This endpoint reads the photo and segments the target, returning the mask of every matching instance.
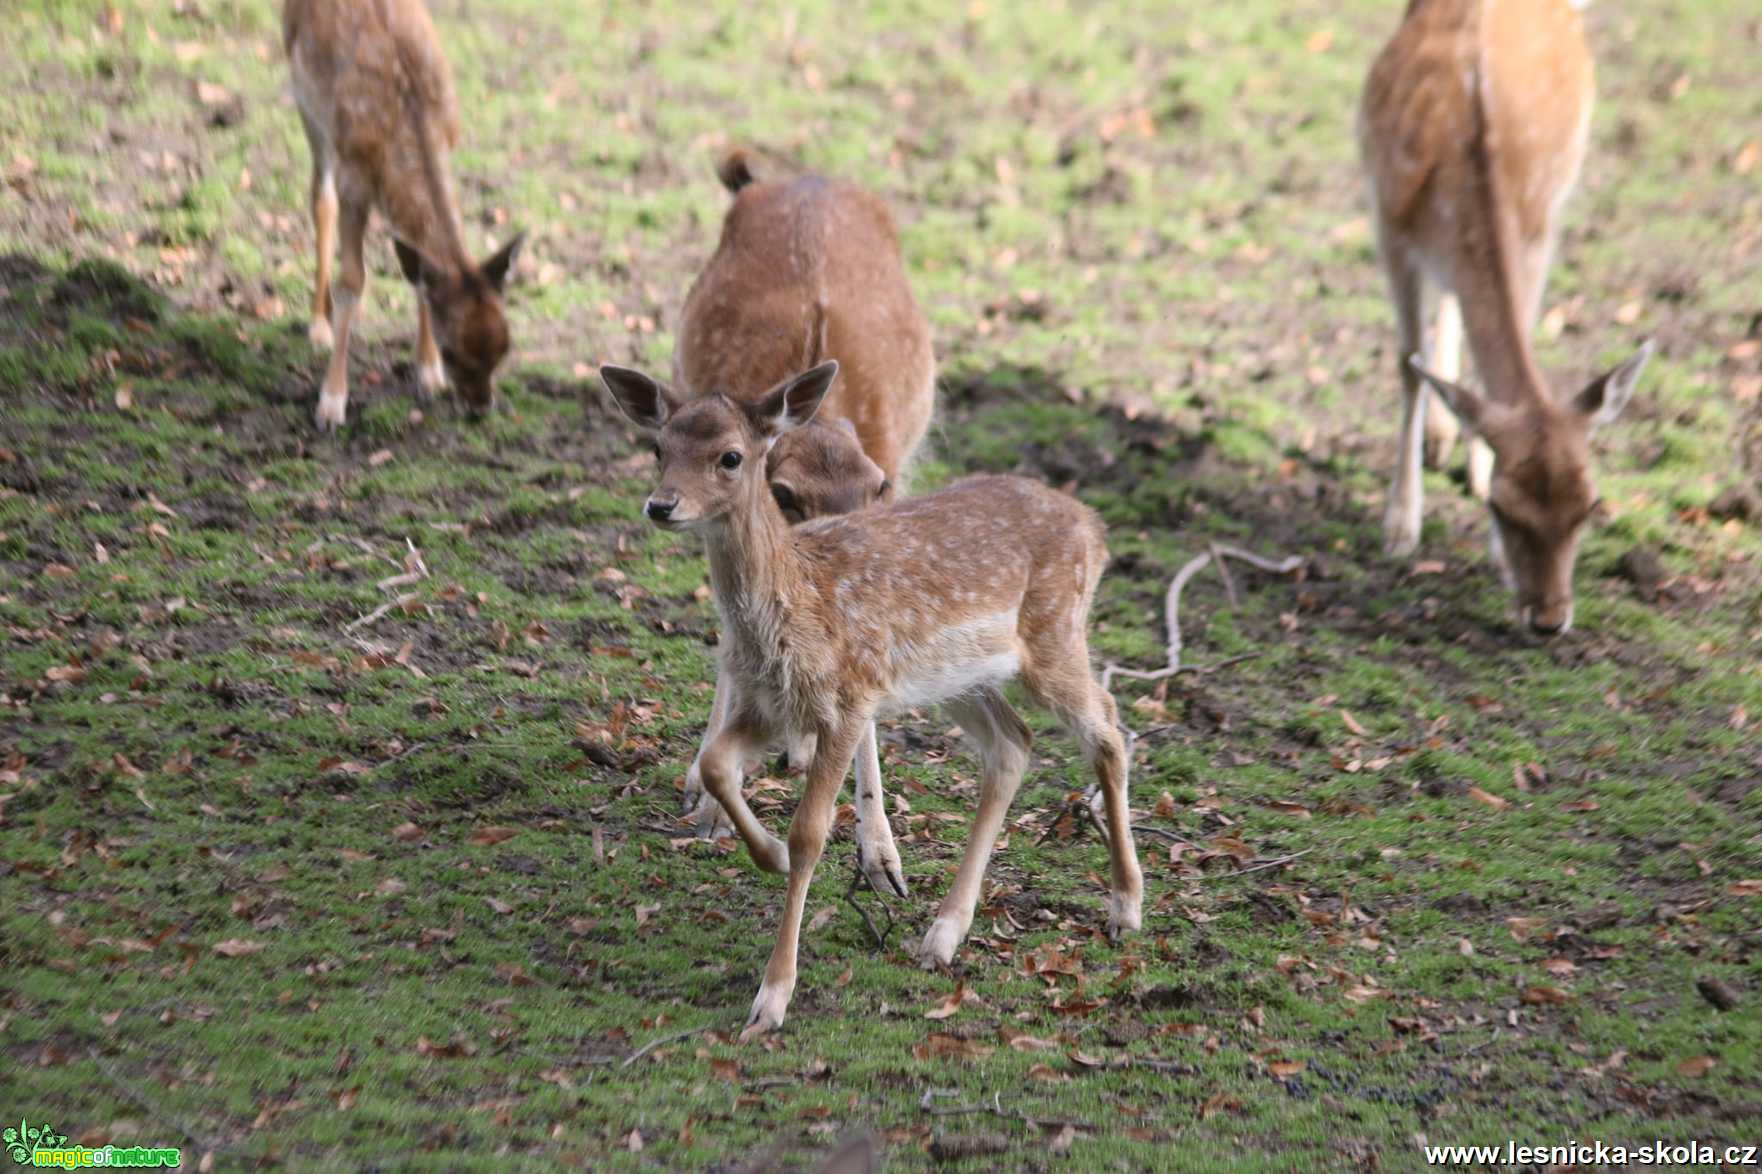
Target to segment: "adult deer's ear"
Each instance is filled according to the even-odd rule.
[[[495,254],[482,263],[480,270],[498,294],[502,292],[505,286],[507,277],[520,254],[526,235],[524,231],[519,233]]]
[[[1575,397],[1575,404],[1581,412],[1588,417],[1593,427],[1599,427],[1614,421],[1630,400],[1639,377],[1655,349],[1653,341],[1648,338],[1635,354],[1616,367],[1593,380]]]
[[[839,366],[836,360],[829,360],[813,368],[785,380],[766,393],[753,411],[754,420],[764,432],[773,437],[802,426],[811,420],[822,404],[838,372]]]
[[[637,426],[652,431],[658,431],[681,404],[678,398],[664,385],[639,371],[608,364],[600,368],[600,376],[622,411]]]
[[[1485,398],[1473,390],[1445,379],[1431,372],[1421,365],[1418,354],[1408,357],[1407,366],[1420,380],[1434,392],[1443,403],[1461,422],[1463,426],[1471,431],[1479,432],[1484,421],[1487,405]]]

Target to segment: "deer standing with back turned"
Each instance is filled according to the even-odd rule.
[[[889,495],[900,486],[933,413],[935,367],[928,324],[910,289],[894,221],[884,201],[861,187],[796,171],[791,165],[747,148],[734,148],[720,160],[716,173],[733,197],[716,250],[686,296],[675,357],[675,378],[685,396],[716,394],[753,404],[778,382],[832,358],[839,372],[816,419],[849,427],[883,478],[879,495],[865,492],[872,483],[830,433],[819,438],[810,452],[801,443],[821,428],[788,433],[771,452],[767,472],[772,494],[790,521],[838,513]],[[866,730],[855,759],[858,867],[878,893],[908,894],[905,878],[885,811],[875,730]],[[729,829],[729,815],[702,786],[701,753],[686,775],[684,802],[705,835]],[[722,672],[703,745],[707,748],[728,707],[733,681]],[[835,476],[841,468],[859,473],[841,495]],[[792,758],[806,759],[806,746],[792,747]]]
[[[763,457],[777,438],[813,419],[837,374],[831,360],[783,382],[752,404],[715,394],[688,400],[639,372],[608,366],[600,374],[627,417],[656,434],[660,483],[644,507],[656,526],[703,535],[725,644],[721,669],[733,682],[728,711],[700,761],[703,785],[727,810],[758,865],[789,877],[781,928],[741,1039],[747,1040],[782,1025],[795,984],[797,947],[808,887],[832,823],[834,802],[865,731],[879,714],[939,702],[979,745],[982,768],[978,808],[961,865],[920,950],[925,965],[948,964],[970,926],[987,863],[1029,759],[1030,732],[1000,691],[1013,678],[1076,734],[1104,795],[1111,868],[1108,927],[1114,935],[1140,927],[1143,881],[1131,836],[1127,789],[1128,754],[1113,701],[1090,669],[1087,639],[1088,614],[1106,559],[1102,524],[1095,513],[1072,498],[1022,477],[973,476],[932,494],[789,527],[766,482]],[[783,843],[760,825],[739,791],[739,764],[773,742],[806,734],[815,737],[806,786]]]
[[[1429,388],[1474,437],[1470,459],[1470,488],[1490,506],[1492,557],[1515,596],[1520,620],[1540,635],[1568,631],[1573,617],[1573,567],[1583,531],[1598,503],[1590,467],[1590,434],[1620,415],[1651,352],[1651,343],[1568,398],[1555,398],[1532,358],[1530,340],[1558,233],[1560,212],[1583,162],[1593,101],[1592,65],[1577,8],[1566,0],[1412,0],[1398,31],[1371,68],[1359,112],[1359,136],[1380,253],[1395,306],[1404,407],[1397,460],[1384,520],[1386,550],[1403,556],[1418,547],[1423,507],[1422,474]],[[1464,334],[1482,387],[1478,392],[1458,383]],[[1427,347],[1423,317],[1428,286],[1437,291],[1437,327]]]
[[[345,420],[348,393],[347,351],[366,276],[362,247],[372,210],[379,209],[390,224],[402,273],[418,292],[418,388],[426,399],[452,383],[474,417],[493,406],[493,373],[511,345],[501,294],[524,237],[517,236],[481,265],[470,260],[449,174],[449,156],[459,137],[459,113],[450,70],[429,15],[420,0],[287,0],[283,14],[284,45],[289,56],[293,93],[312,153],[311,210],[315,230],[317,271],[309,336],[314,346],[331,351],[315,414],[320,429],[338,429]],[[332,285],[332,251],[341,242],[341,269]]]

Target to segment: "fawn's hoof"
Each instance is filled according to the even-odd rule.
[[[792,992],[789,986],[762,984],[754,1001],[746,1024],[740,1036],[740,1042],[744,1044],[758,1037],[778,1029],[784,1022]]]
[[[1403,517],[1391,515],[1385,520],[1384,531],[1384,552],[1387,557],[1398,558],[1410,556],[1419,548],[1419,527],[1417,523],[1410,523]]]
[[[718,839],[735,835],[735,830],[727,812],[715,798],[706,792],[700,792],[688,814],[696,819],[696,835],[702,839]]]
[[[953,920],[938,917],[932,924],[925,936],[920,949],[920,963],[926,969],[932,970],[952,964],[957,949],[965,933]]]
[[[872,888],[878,893],[906,898],[909,893],[896,848],[889,839],[887,843],[858,844],[858,866]]]

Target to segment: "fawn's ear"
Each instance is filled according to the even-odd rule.
[[[785,380],[766,393],[752,410],[755,423],[769,436],[775,437],[806,424],[815,416],[831,387],[840,367],[836,360],[828,360],[814,368]]]
[[[498,294],[504,290],[507,277],[518,258],[527,234],[523,230],[480,266],[481,271]]]
[[[659,430],[680,405],[678,398],[664,385],[639,371],[612,365],[604,365],[599,369],[602,379],[625,415],[638,426],[651,431]]]
[[[1654,351],[1654,342],[1648,339],[1635,354],[1616,367],[1590,382],[1575,398],[1575,405],[1588,418],[1593,427],[1605,425],[1617,418],[1632,396],[1639,377]]]
[[[420,250],[400,239],[394,238],[393,243],[402,274],[412,286],[422,287],[431,283],[432,276],[441,271]]]
[[[1463,426],[1472,432],[1480,432],[1488,404],[1485,398],[1473,390],[1445,379],[1431,372],[1422,366],[1417,355],[1408,357],[1407,365],[1443,402],[1446,407],[1460,420]]]

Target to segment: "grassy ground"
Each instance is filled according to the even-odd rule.
[[[1430,1142],[1756,1141],[1761,1130],[1762,542],[1707,506],[1756,467],[1762,212],[1757,18],[1745,0],[1666,0],[1590,11],[1603,99],[1542,326],[1543,365],[1579,379],[1652,334],[1662,353],[1599,455],[1610,512],[1580,560],[1578,631],[1541,645],[1511,627],[1459,474],[1436,476],[1420,561],[1384,561],[1375,525],[1394,428],[1392,329],[1359,202],[1349,127],[1356,86],[1398,5],[1258,0],[1169,11],[1129,4],[795,6],[436,4],[467,112],[458,179],[475,247],[533,230],[511,306],[518,338],[502,415],[474,427],[449,403],[414,412],[411,302],[379,237],[347,431],[325,440],[308,423],[319,365],[302,334],[311,270],[304,155],[268,6],[212,0],[12,5],[0,97],[0,1119],[28,1115],[88,1143],[176,1144],[225,1166],[721,1166],[767,1154],[800,1164],[850,1130],[874,1130],[901,1167],[939,1158],[971,1166],[1414,1167]],[[944,401],[922,480],[1012,468],[1072,487],[1107,516],[1115,559],[1096,610],[1098,654],[1148,667],[1160,661],[1162,586],[1208,540],[1317,557],[1301,584],[1238,570],[1234,605],[1208,571],[1184,596],[1190,660],[1258,656],[1157,690],[1123,682],[1148,885],[1146,932],[1114,949],[1101,938],[1104,849],[1061,815],[1084,776],[1069,741],[1046,729],[955,975],[924,974],[908,957],[953,869],[976,786],[972,765],[934,714],[884,730],[884,756],[912,893],[882,951],[841,895],[852,864],[847,830],[822,865],[789,1025],[761,1048],[731,1046],[769,945],[782,890],[730,843],[698,843],[673,823],[678,785],[707,709],[713,622],[700,552],[637,519],[651,464],[586,375],[602,359],[666,367],[673,314],[725,205],[709,162],[729,134],[757,139],[885,191],[900,211],[912,277],[937,330]],[[759,810],[781,828],[790,788],[760,779]],[[1740,1003],[1716,1011],[1696,981],[1724,982]]]

